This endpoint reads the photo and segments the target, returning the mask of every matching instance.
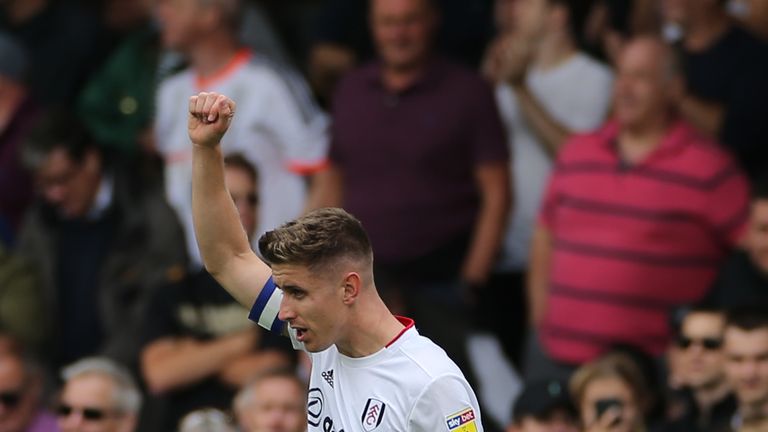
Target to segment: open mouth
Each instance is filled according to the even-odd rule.
[[[294,327],[294,329],[296,333],[296,337],[298,341],[303,342],[306,335],[307,330],[303,328],[298,327]]]

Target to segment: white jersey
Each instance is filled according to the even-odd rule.
[[[222,141],[222,148],[225,155],[240,153],[257,168],[259,175],[259,234],[299,216],[304,207],[306,196],[306,183],[303,176],[321,170],[327,163],[328,138],[327,134],[328,118],[316,108],[303,81],[290,71],[284,70],[246,50],[241,50],[220,74],[203,81],[190,68],[163,81],[158,91],[156,125],[155,129],[157,146],[165,160],[165,186],[168,200],[175,209],[186,231],[188,251],[192,262],[197,265],[201,263],[193,228],[191,205],[192,152],[187,129],[189,97],[202,91],[210,91],[225,94],[235,101],[237,114]]]
[[[311,353],[312,365],[308,396],[308,432],[483,432],[477,398],[460,370],[440,347],[418,333],[411,319],[397,317],[407,327],[391,343],[374,354],[360,358],[352,358],[339,353],[335,345],[321,352]],[[276,318],[283,292],[269,279],[249,315],[252,320],[273,331],[279,331],[285,325]],[[288,330],[295,348],[304,348],[290,329]]]

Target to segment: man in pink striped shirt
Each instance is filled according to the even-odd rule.
[[[659,39],[639,38],[629,43],[620,56],[614,92],[615,118],[593,134],[574,136],[560,153],[545,198],[533,242],[529,286],[530,309],[536,334],[530,343],[527,376],[534,379],[538,374],[565,375],[571,367],[592,359],[613,346],[628,345],[659,356],[669,341],[668,314],[673,307],[699,300],[706,294],[726,253],[739,241],[748,210],[748,185],[735,163],[719,148],[678,118],[672,107],[684,87],[674,54]]]

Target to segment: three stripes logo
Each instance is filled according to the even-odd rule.
[[[321,375],[330,386],[332,388],[334,388],[334,381],[333,377],[334,373],[332,368],[331,370],[327,371],[321,373]]]

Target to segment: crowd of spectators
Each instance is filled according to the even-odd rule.
[[[299,432],[306,430],[308,357],[293,350],[288,340],[260,329],[202,266],[192,226],[191,195],[192,148],[187,135],[188,97],[204,90],[225,94],[237,102],[238,114],[223,143],[227,187],[253,245],[261,234],[315,207],[343,207],[362,221],[373,242],[377,288],[393,313],[413,317],[420,332],[442,346],[482,396],[484,387],[469,340],[480,331],[492,335],[522,385],[501,390],[509,412],[483,411],[484,430],[516,432],[732,432],[768,431],[768,0],[95,0],[1,0],[0,5],[0,432],[196,431]]]

